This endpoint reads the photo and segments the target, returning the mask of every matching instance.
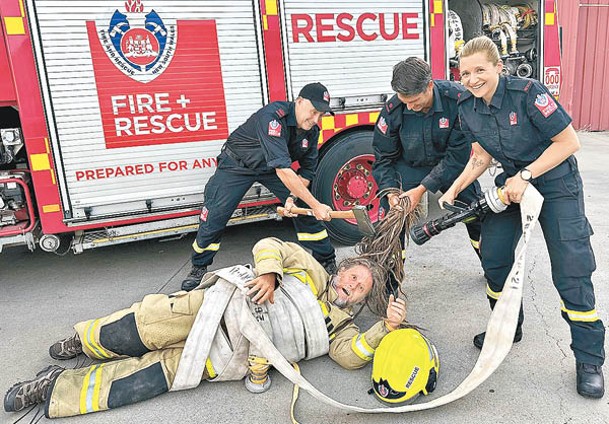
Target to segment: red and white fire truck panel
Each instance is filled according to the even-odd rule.
[[[320,163],[311,188],[317,199],[340,211],[366,205],[373,221],[382,216],[371,171],[374,158],[371,146],[373,130],[381,106],[393,94],[390,85],[393,65],[411,55],[430,61],[434,78],[458,79],[458,51],[465,41],[481,33],[491,36],[500,48],[508,73],[542,80],[557,96],[560,88],[560,52],[555,0],[536,0],[525,4],[519,0],[417,0],[391,1],[213,0],[207,1],[108,0],[104,1],[0,0],[0,249],[19,244],[55,252],[63,244],[77,252],[106,245],[196,231],[205,184],[216,169],[216,158],[227,136],[260,107],[275,100],[294,100],[303,85],[318,81],[328,86],[336,116],[324,116],[320,122]],[[246,195],[228,224],[278,218],[274,207],[278,200],[262,186],[254,186]],[[361,237],[354,222],[334,220],[326,224],[331,237],[345,243],[353,243]]]
[[[248,0],[167,2],[153,0],[125,2],[62,2],[29,0],[28,4],[39,73],[42,83],[50,141],[56,161],[58,183],[62,196],[62,209],[68,222],[105,218],[126,213],[196,205],[201,202],[205,182],[214,171],[219,150],[229,133],[265,102],[262,65],[260,61],[256,3]]]
[[[392,94],[390,84],[393,65],[407,56],[427,57],[426,3],[419,0],[410,0],[398,2],[383,0],[372,3],[368,1],[337,2],[284,0],[282,8],[286,63],[290,93],[294,96],[299,88],[312,80],[321,81],[331,89],[333,106],[341,108],[360,108],[371,105],[376,107]]]

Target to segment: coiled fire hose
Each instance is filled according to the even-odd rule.
[[[522,296],[525,271],[525,254],[531,235],[539,216],[544,199],[532,185],[528,185],[520,204],[522,228],[523,233],[517,247],[514,264],[508,276],[501,295],[492,312],[487,327],[485,341],[478,359],[471,372],[460,385],[451,392],[429,402],[390,408],[367,408],[343,404],[325,395],[312,385],[304,376],[300,375],[275,347],[254,317],[244,300],[241,319],[241,330],[243,335],[271,362],[273,366],[294,384],[305,390],[316,399],[343,410],[364,413],[403,413],[430,409],[450,403],[463,397],[483,383],[500,365],[510,351],[516,329]],[[296,423],[294,416],[291,420]]]

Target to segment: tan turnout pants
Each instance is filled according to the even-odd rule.
[[[50,418],[79,415],[113,408],[151,398],[169,390],[173,382],[184,344],[203,300],[204,290],[195,290],[191,292],[179,292],[173,295],[153,294],[125,309],[101,318],[77,323],[74,327],[81,339],[84,353],[91,358],[104,361],[85,368],[67,370],[61,373],[55,383],[46,405],[45,414]],[[202,379],[209,378],[207,369]]]

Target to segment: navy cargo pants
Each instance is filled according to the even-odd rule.
[[[574,159],[570,159],[532,182],[545,199],[539,219],[550,258],[553,282],[561,298],[561,314],[570,327],[572,342],[571,347],[577,361],[597,365],[604,364],[604,343],[605,333],[603,323],[599,318],[595,306],[595,296],[591,276],[596,267],[594,255],[590,242],[590,237],[593,233],[585,213],[582,181]],[[492,308],[500,295],[504,284],[514,261],[514,250],[522,233],[519,205],[513,204],[504,212],[498,214],[488,213],[482,221],[482,238],[481,249],[483,266],[488,283],[487,294]],[[522,324],[524,318],[522,308],[518,323]]]
[[[282,203],[286,201],[289,191],[274,172],[270,174],[256,174],[252,171],[236,165],[232,158],[228,157],[223,153],[219,158],[217,170],[205,186],[204,195],[204,201],[198,231],[193,247],[192,264],[196,266],[207,266],[211,264],[215,255],[220,248],[221,238],[227,223],[245,194],[255,182],[261,183],[279,198]],[[311,250],[314,258],[321,263],[335,258],[335,251],[330,242],[327,231],[321,222],[310,216],[300,216],[293,219],[298,241],[306,248]]]

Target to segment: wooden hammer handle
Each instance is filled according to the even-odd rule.
[[[349,210],[347,211],[330,211],[330,218],[349,219],[354,219],[353,211]],[[303,215],[314,216],[313,210],[311,209],[295,207],[292,207],[290,212],[294,214]],[[285,208],[280,206],[277,209],[278,214],[282,216],[287,212]]]

